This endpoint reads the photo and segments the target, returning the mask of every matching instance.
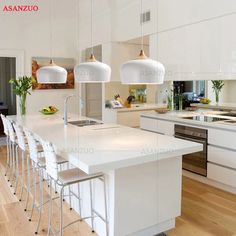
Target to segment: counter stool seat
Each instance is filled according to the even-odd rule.
[[[71,185],[71,184],[85,181],[90,180],[96,178],[103,177],[104,174],[100,173],[98,173],[90,175],[87,174],[81,170],[77,168],[72,168],[74,169],[70,169],[63,171],[58,172],[58,180],[60,185],[60,183],[63,185]]]
[[[45,157],[39,157],[38,159],[38,163],[37,163],[39,167],[44,168],[46,167],[46,161]],[[62,157],[58,155],[57,154],[57,158],[56,163],[59,165],[61,165],[67,163],[69,162]]]

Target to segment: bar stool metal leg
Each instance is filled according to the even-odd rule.
[[[49,194],[50,196],[49,209],[48,228],[47,236],[50,236],[51,229],[52,223],[52,203],[53,205],[52,200],[52,180],[50,176],[49,186],[50,184],[49,188],[50,186],[50,194]]]
[[[92,184],[92,180],[89,181],[90,189],[90,199],[91,213],[91,222],[92,232],[94,233],[95,232],[94,229],[94,212],[93,201],[93,197]]]
[[[81,201],[81,195],[80,188],[80,184],[77,184],[78,188],[78,194],[79,208],[80,218],[82,218],[82,214]]]
[[[13,160],[12,153],[12,148],[11,141],[9,138],[9,144],[8,142],[9,148],[9,169],[8,169],[10,173],[9,172],[8,181],[9,183],[11,175],[13,165],[13,161],[12,158]]]
[[[5,175],[6,177],[10,168],[10,156],[9,141],[9,137],[7,134],[6,140],[7,146],[6,144],[7,148],[7,161],[5,173]]]
[[[37,190],[36,186],[37,182],[36,171],[36,167],[35,165],[37,164],[33,163],[32,162],[32,167],[33,167],[32,171],[33,179],[34,183],[33,184],[34,189],[33,190],[33,199],[31,212],[29,220],[30,222],[32,219],[33,213],[36,206],[36,200]]]
[[[16,154],[15,158],[16,156],[16,174],[15,172],[16,178],[16,182],[15,186],[14,195],[16,195],[16,193],[18,185],[20,173],[19,172],[19,156],[18,155],[19,147],[20,146],[16,145],[15,153],[16,151],[15,155]]]
[[[106,193],[107,195],[106,190],[106,180],[104,175],[103,179],[104,189],[104,198],[105,212],[105,217],[106,231],[106,236],[109,236],[109,229],[108,218],[107,209],[108,211],[107,206],[107,197]]]
[[[28,179],[27,177],[27,194],[25,207],[24,211],[27,211],[28,203],[29,199],[29,195],[31,183],[30,177],[31,179],[30,168],[31,170],[30,163],[30,159],[28,155],[27,157],[27,166],[28,170],[27,175]]]
[[[60,192],[60,227],[59,236],[62,236],[63,228],[63,204],[64,190],[64,186],[62,186]]]
[[[12,184],[14,180],[15,168],[15,146],[13,142],[11,142],[11,146],[12,158],[12,168],[11,175],[9,179],[10,183],[11,181],[10,187],[14,186]]]
[[[21,189],[19,201],[23,200],[22,199],[24,189],[25,190],[27,191],[27,190],[25,186],[25,172],[29,170],[26,168],[25,170],[25,152],[23,151],[21,151],[22,168],[22,173],[21,178],[22,176],[21,181]]]
[[[39,212],[39,216],[37,224],[37,228],[36,229],[35,234],[38,234],[38,232],[40,225],[42,213],[43,206],[44,202],[43,191],[43,169],[41,169],[39,173],[40,175],[40,201]]]

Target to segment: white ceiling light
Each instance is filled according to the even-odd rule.
[[[53,36],[52,30],[53,16],[52,12],[53,6],[53,0],[51,0],[50,9],[50,51],[50,55],[51,59],[49,65],[39,68],[36,73],[37,81],[38,83],[47,84],[61,84],[66,83],[67,79],[67,72],[64,68],[57,65],[53,62],[52,57],[52,34]]]
[[[87,62],[81,63],[75,66],[74,70],[75,80],[76,82],[83,83],[92,83],[109,82],[111,77],[111,70],[110,66],[104,63],[97,61],[94,55],[93,48],[93,0],[91,0],[91,55],[89,59]]]
[[[164,65],[159,62],[146,57],[145,52],[144,54],[143,31],[143,20],[141,16],[141,30],[142,44],[142,48],[140,54],[137,59],[132,60],[124,63],[121,67],[120,74],[121,72],[121,78],[122,84],[161,84],[164,82],[165,70]],[[143,9],[143,4],[142,0],[141,1],[140,7],[141,15],[142,17]]]

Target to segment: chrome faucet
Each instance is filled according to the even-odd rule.
[[[83,102],[82,104],[83,101],[81,97],[78,95],[72,94],[68,96],[67,96],[64,101],[64,125],[67,125],[68,123],[68,102],[70,98],[75,97],[79,97],[80,100],[80,112],[81,110],[82,107],[81,106],[83,106]],[[81,116],[81,115],[79,111],[79,116]]]

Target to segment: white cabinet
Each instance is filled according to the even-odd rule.
[[[141,116],[140,123],[140,125],[141,129],[153,132],[157,132],[158,133],[167,135],[172,136],[174,135],[174,124],[173,122],[169,122],[167,121],[154,119]]]
[[[231,169],[220,166],[210,163],[208,163],[207,168],[208,168],[207,173],[208,171],[207,176],[208,178],[224,184],[231,186],[236,187],[236,171]]]
[[[236,149],[235,151],[227,149],[226,146],[231,147],[233,146],[233,142],[235,142],[232,136],[232,134],[233,134],[235,138],[235,133],[224,131],[211,129],[210,131],[209,129],[209,142],[215,145],[221,145],[221,147],[217,147],[210,145],[208,145],[208,165],[207,176],[208,178],[227,185],[231,186],[236,187]]]
[[[208,146],[208,161],[216,164],[231,168],[234,168],[236,171],[236,151],[233,151],[222,148],[216,147],[209,145]]]
[[[200,48],[201,44],[200,42],[201,36],[200,32],[201,32],[200,26],[201,25],[197,24],[190,27],[184,27],[169,31],[161,33],[158,39],[158,60],[164,64],[166,68],[166,75],[165,80],[194,80],[198,79],[200,68]]]
[[[129,111],[127,112],[118,112],[117,115],[117,124],[125,125],[126,126],[133,127],[135,128],[140,126],[140,116],[142,112],[143,114],[143,111]]]
[[[236,21],[236,15],[234,14],[235,15],[230,15],[226,17],[221,18],[220,21],[220,44],[219,48],[220,52],[220,57],[221,69],[225,80],[226,79],[231,80],[235,80],[236,78],[236,31],[232,29],[231,25],[233,24],[231,23]]]
[[[236,141],[235,136],[236,138],[236,133],[224,130],[214,129],[210,128],[209,130],[208,128],[208,143],[216,146],[223,147],[236,150]]]
[[[200,53],[200,70],[199,79],[208,80],[212,79],[216,79],[220,76],[219,71],[220,73],[220,51],[219,49],[221,33],[220,32],[219,19],[216,19],[212,21],[207,21],[200,23],[200,43],[199,47]]]

